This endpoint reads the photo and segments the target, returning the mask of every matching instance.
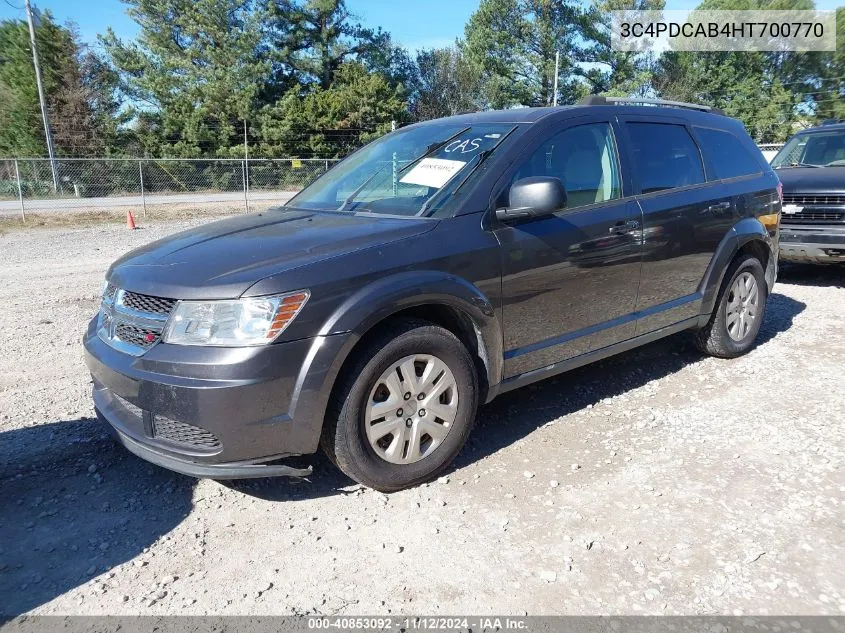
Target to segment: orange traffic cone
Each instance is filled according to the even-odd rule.
[[[127,212],[127,218],[126,220],[128,229],[133,230],[137,228],[134,218],[133,214],[130,209]]]

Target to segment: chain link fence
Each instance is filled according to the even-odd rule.
[[[281,204],[336,163],[337,159],[85,159],[61,158],[53,161],[46,159],[0,159],[0,215],[19,214],[24,220],[27,213],[47,213],[81,211],[131,211],[144,217],[151,213],[200,210],[223,213],[259,211]]]
[[[770,143],[768,144],[758,144],[758,146],[764,156],[769,163],[784,145],[784,143]]]

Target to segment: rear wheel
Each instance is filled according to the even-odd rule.
[[[742,255],[735,260],[727,272],[718,296],[715,308],[707,325],[698,332],[696,339],[698,347],[706,353],[723,358],[732,358],[744,354],[752,347],[763,322],[768,294],[763,267],[759,260],[752,255]]]
[[[448,330],[425,321],[410,320],[399,322],[384,330],[356,355],[356,360],[346,373],[333,397],[321,441],[324,450],[340,469],[358,482],[381,491],[394,491],[417,484],[437,476],[449,465],[466,441],[475,418],[477,403],[477,379],[472,359],[463,344]]]

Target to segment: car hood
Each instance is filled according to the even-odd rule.
[[[845,167],[836,166],[820,168],[792,167],[778,169],[774,171],[782,183],[785,193],[820,194],[845,194]]]
[[[430,231],[438,221],[333,213],[324,213],[282,208],[261,213],[236,217],[203,225],[148,244],[123,256],[112,265],[107,275],[110,282],[120,287],[144,294],[181,299],[218,299],[235,298],[263,278],[372,246],[381,245]]]

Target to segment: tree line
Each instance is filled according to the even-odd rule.
[[[47,11],[39,18],[36,37],[55,147],[59,156],[243,157],[245,140],[251,156],[338,157],[398,125],[470,111],[552,104],[555,79],[555,53],[559,51],[558,104],[572,104],[585,95],[653,96],[717,106],[743,121],[757,142],[783,141],[798,125],[829,118],[845,118],[845,10],[838,10],[837,53],[632,53],[611,50],[608,12],[615,9],[662,9],[664,0],[481,0],[465,26],[464,35],[451,46],[410,52],[383,30],[362,25],[342,0],[124,0],[128,13],[140,28],[137,37],[127,42],[110,29],[94,43],[82,42],[73,24],[59,25]],[[45,156],[46,150],[26,21],[0,21],[0,156]],[[813,0],[703,0],[702,9],[813,9]]]

